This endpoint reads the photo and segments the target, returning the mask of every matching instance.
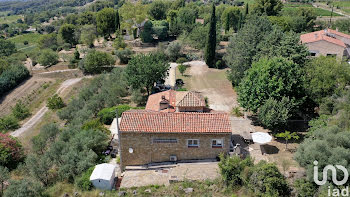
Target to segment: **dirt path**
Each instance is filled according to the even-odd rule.
[[[36,114],[25,123],[22,126],[22,127],[11,133],[12,136],[17,137],[24,133],[25,132],[29,129],[33,127],[35,124],[39,122],[39,121],[44,115],[48,110],[48,109],[45,104],[45,106],[40,109]],[[75,78],[73,79],[69,79],[63,82],[56,92],[56,94],[60,95],[69,87],[83,79],[81,78]]]
[[[190,75],[187,77],[185,77],[185,84],[187,80],[187,85],[188,89],[201,92],[203,96],[207,97],[209,102],[210,108],[216,110],[221,111],[230,112],[234,106],[238,106],[237,95],[235,91],[234,91],[230,82],[226,76],[226,70],[220,70],[216,69],[208,68],[204,61],[191,61],[193,62],[184,63],[190,65],[189,71],[185,71]]]
[[[166,85],[175,86],[176,80],[176,69],[178,65],[177,63],[170,63],[170,66],[167,78],[166,77],[165,82],[164,84]]]

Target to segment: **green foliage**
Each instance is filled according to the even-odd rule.
[[[85,121],[81,128],[84,130],[94,130],[103,132],[107,134],[110,134],[110,131],[106,128],[104,126],[99,119],[93,119],[91,120]]]
[[[10,184],[7,188],[4,193],[4,197],[14,197],[12,196],[21,197],[42,197],[44,196],[43,193],[44,190],[42,186],[38,182],[30,180],[31,179],[24,179],[20,180],[12,180],[11,179]]]
[[[53,50],[56,51],[58,47],[57,36],[57,34],[55,33],[49,33],[51,34],[46,34],[40,37],[38,41],[38,45],[40,49],[44,49],[48,48]]]
[[[43,155],[37,155],[31,154],[29,155],[28,155],[25,161],[27,169],[28,169],[30,175],[36,180],[40,182],[46,187],[50,184],[51,184],[52,180],[55,175],[53,171],[51,169],[53,165],[53,162],[51,158],[47,154]]]
[[[117,50],[120,49],[124,49],[128,46],[127,45],[124,40],[122,35],[121,34],[117,34],[117,35],[113,43],[113,47]]]
[[[75,36],[76,26],[72,24],[64,24],[60,27],[59,31],[59,35],[63,40],[65,42],[70,44],[71,46],[76,44],[76,38]]]
[[[177,62],[175,63],[182,64],[188,61],[186,58],[182,57],[179,58],[175,61]]]
[[[233,107],[231,113],[233,115],[236,117],[242,117],[243,116],[243,112],[242,114],[241,110],[239,106],[235,107]]]
[[[102,71],[106,69],[106,67],[110,67],[110,66],[114,65],[115,61],[113,57],[108,53],[103,52],[94,50],[92,50],[88,52],[88,53],[79,63],[79,67],[84,73],[97,74],[101,73]]]
[[[58,54],[50,49],[45,49],[41,51],[37,61],[43,66],[48,67],[57,64],[58,62],[59,57]]]
[[[167,48],[166,51],[167,56],[169,57],[171,61],[175,61],[183,55],[182,50],[182,44],[180,42],[174,41],[176,42],[171,42]]]
[[[326,98],[334,94],[339,94],[346,86],[350,84],[350,69],[347,63],[338,62],[335,58],[320,56],[322,57],[317,57],[312,59],[305,68],[306,75],[305,85],[307,93],[311,98],[319,104]]]
[[[297,133],[295,132],[291,133],[290,131],[285,131],[284,133],[280,133],[276,134],[276,137],[283,138],[286,142],[285,141],[286,147],[287,150],[288,141],[292,139],[297,140],[299,139],[299,137]]]
[[[52,97],[48,98],[47,103],[47,107],[52,110],[55,110],[63,108],[65,105],[61,97],[56,94],[55,93]]]
[[[154,54],[149,54],[145,55],[143,54],[137,55],[132,57],[125,71],[127,76],[128,84],[134,89],[138,89],[145,88],[148,95],[149,95],[154,83],[166,77],[169,67],[166,56],[161,53],[156,53]]]
[[[290,192],[290,188],[289,188],[284,176],[280,173],[276,165],[272,163],[268,163],[265,161],[260,161],[259,163],[252,168],[250,168],[246,174],[246,179],[248,182],[248,188],[249,188],[258,196],[289,196]]]
[[[168,34],[169,26],[168,22],[164,20],[160,21],[154,21],[152,22],[153,26],[152,27],[152,31],[154,35],[154,36],[158,38],[158,41],[162,41],[167,39],[168,38]]]
[[[84,44],[90,47],[91,49],[94,45],[94,42],[97,36],[97,34],[96,29],[94,25],[85,25],[81,27],[80,41]]]
[[[0,59],[0,75],[6,70],[8,69],[9,65],[10,64],[6,61],[2,59]]]
[[[131,58],[131,57],[133,53],[133,51],[131,49],[127,48],[123,49],[119,49],[115,51],[117,52],[115,54],[120,61],[120,63],[125,64],[127,64]]]
[[[187,68],[188,67],[182,64],[181,63],[178,67],[178,69],[182,76],[183,76],[183,75]]]
[[[272,16],[268,18],[275,24],[279,25],[285,32],[292,31],[299,33],[305,31],[312,31],[314,27],[317,16],[314,9],[312,8],[300,8],[296,9],[287,9],[282,11],[282,16]]]
[[[306,197],[315,196],[317,189],[316,185],[312,182],[309,181],[304,178],[300,178],[302,179],[297,179],[294,183],[294,187],[296,191],[296,196],[299,197]]]
[[[275,57],[271,59],[262,58],[257,62],[253,63],[252,68],[247,71],[246,75],[238,88],[239,97],[238,100],[242,107],[256,113],[259,108],[270,98],[277,100],[282,100],[283,97],[289,97],[292,106],[296,107],[304,102],[303,80],[302,69],[296,64],[291,61],[281,57]]]
[[[5,40],[0,38],[0,57],[9,56],[17,51],[16,48],[15,44],[10,41]]]
[[[103,9],[97,13],[96,19],[97,25],[97,30],[100,35],[102,35],[107,38],[108,37],[110,37],[110,34],[114,33],[116,29],[116,16],[115,12],[113,8],[105,8]]]
[[[93,186],[90,180],[90,177],[95,167],[92,167],[90,168],[79,177],[75,180],[75,185],[79,188],[84,191],[88,191],[92,189],[93,187]]]
[[[23,161],[24,154],[22,146],[18,140],[11,136],[7,134],[0,133],[0,166],[4,166],[11,169],[15,168],[19,162]]]
[[[149,43],[153,41],[153,25],[151,21],[146,21],[144,25],[143,31],[142,31],[140,36],[142,41],[142,42],[147,43]]]
[[[240,28],[238,28],[240,15],[241,13],[240,9],[237,7],[227,7],[224,11],[221,16],[221,21],[223,25],[224,23],[225,31],[228,32],[231,28],[235,31],[236,31]]]
[[[62,119],[66,120],[80,126],[87,120],[94,117],[100,110],[106,107],[110,107],[115,106],[121,103],[121,97],[125,97],[127,94],[127,88],[126,81],[124,77],[124,71],[116,68],[112,70],[111,74],[103,74],[95,77],[89,85],[81,90],[78,97],[73,99],[67,106],[58,112],[58,116]]]
[[[179,39],[182,40],[183,40],[184,43],[189,45],[197,49],[204,49],[206,45],[206,42],[203,42],[203,38],[209,37],[208,36],[209,31],[208,26],[200,25],[201,24],[197,24],[195,25],[194,25],[190,32],[185,32],[182,34],[181,34]]]
[[[123,20],[121,26],[123,29],[127,29],[130,34],[132,33],[133,27],[137,27],[140,31],[140,24],[147,18],[147,14],[148,10],[147,5],[142,4],[141,0],[136,3],[134,3],[126,1],[123,5],[119,10],[120,15]]]
[[[9,180],[10,178],[10,174],[8,168],[1,166],[0,167],[0,187],[1,191],[0,189],[1,193],[0,191],[1,196],[3,195],[4,187],[5,182]]]
[[[177,24],[181,30],[189,32],[191,31],[195,23],[195,19],[197,18],[197,12],[198,10],[188,7],[182,7],[184,8],[180,8],[177,15]]]
[[[113,107],[109,108],[105,108],[100,111],[97,115],[104,124],[110,125],[112,122],[115,117],[116,119],[116,110],[118,110],[118,117],[121,117],[123,112],[127,111],[134,108],[128,105],[120,105]]]
[[[210,67],[215,67],[215,62],[216,62],[215,58],[216,52],[216,22],[215,9],[215,5],[213,2],[211,17],[209,25],[209,36],[208,34],[205,51],[204,57],[205,55],[205,60],[206,64]]]
[[[19,126],[18,119],[16,118],[12,115],[8,115],[6,116],[0,117],[0,130],[1,132],[5,132],[19,128]]]
[[[226,185],[234,188],[235,187],[240,186],[244,184],[243,173],[245,169],[245,168],[253,166],[253,162],[250,157],[247,157],[247,158],[243,160],[237,156],[230,157],[228,156],[225,157],[222,153],[220,156],[220,161],[218,165],[219,165],[220,173]]]
[[[50,147],[52,143],[56,140],[56,136],[59,134],[60,130],[58,127],[58,125],[53,123],[48,123],[41,127],[39,135],[33,137],[31,141],[32,141],[32,148],[35,154],[41,155],[45,153],[48,147]]]
[[[12,107],[12,112],[13,116],[19,120],[22,120],[26,118],[31,115],[30,114],[29,109],[20,101],[19,100],[13,108]]]
[[[274,16],[278,15],[278,13],[282,10],[283,6],[282,2],[278,0],[256,0],[255,4],[254,5],[253,11],[260,14],[265,14],[268,16]]]
[[[4,71],[0,74],[0,96],[2,96],[8,91],[12,89],[20,83],[29,77],[29,72],[27,68],[22,65],[11,65]]]
[[[292,104],[288,97],[283,97],[280,101],[272,98],[269,98],[259,109],[258,116],[259,120],[262,124],[262,125],[271,130],[278,130],[283,128],[288,125],[287,124],[288,119],[292,116],[293,105]]]
[[[224,55],[224,59],[227,64],[231,69],[229,74],[229,78],[236,87],[240,82],[244,76],[244,72],[250,68],[254,57],[258,53],[257,45],[262,41],[264,36],[269,35],[272,30],[272,25],[270,21],[265,17],[260,17],[253,15],[249,16],[246,22],[239,32],[230,39],[229,45],[227,49],[227,53]]]
[[[151,18],[151,19],[156,20],[162,20],[166,19],[166,15],[168,7],[166,3],[163,1],[158,0],[151,3],[149,8],[148,13]]]

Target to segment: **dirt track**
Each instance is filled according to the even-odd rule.
[[[48,110],[49,109],[45,106],[44,106],[31,118],[25,123],[24,123],[22,127],[11,133],[12,136],[17,137],[24,133],[26,131],[34,126],[44,115]],[[80,81],[83,78],[75,78],[73,79],[69,79],[63,82],[56,92],[56,94],[60,95],[69,87]]]

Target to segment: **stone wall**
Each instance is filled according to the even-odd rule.
[[[150,163],[170,161],[170,156],[174,155],[179,160],[208,159],[216,158],[221,152],[228,153],[230,145],[231,133],[219,134],[212,134],[200,133],[196,134],[182,133],[147,133],[121,132],[121,157],[123,166],[132,165],[141,165]],[[199,148],[188,148],[187,143],[187,139],[199,139]],[[223,139],[224,141],[223,148],[212,148],[212,139]],[[177,139],[177,143],[153,143],[153,139]],[[130,147],[133,151],[131,154],[129,151]]]

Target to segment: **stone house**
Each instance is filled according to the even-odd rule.
[[[123,113],[120,124],[119,132],[121,167],[132,165],[142,165],[151,163],[173,161],[186,160],[215,159],[221,153],[228,153],[231,145],[231,128],[229,116],[225,113],[217,113],[177,112],[167,113],[158,111],[144,110],[132,110]]]
[[[302,34],[300,37],[301,42],[305,44],[308,48],[310,52],[310,56],[315,56],[317,57],[321,55],[326,56],[334,56],[338,59],[349,58],[350,50],[350,35],[345,34],[337,31],[338,30],[326,29],[322,30],[305,34]]]

